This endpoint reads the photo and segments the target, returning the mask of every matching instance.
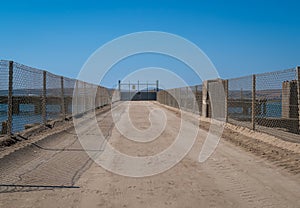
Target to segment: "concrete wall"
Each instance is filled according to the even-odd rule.
[[[282,118],[298,118],[299,116],[299,110],[297,86],[297,81],[295,80],[291,81],[286,81],[282,83]]]

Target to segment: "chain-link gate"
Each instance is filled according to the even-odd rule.
[[[159,90],[159,83],[157,80],[156,83],[144,82],[140,82],[138,81],[135,83],[130,82],[126,83],[122,83],[119,80],[118,87],[121,94],[121,100],[124,101],[131,101],[150,100],[157,100],[157,93]]]

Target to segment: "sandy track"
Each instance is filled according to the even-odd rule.
[[[18,192],[0,194],[0,207],[181,207],[299,207],[300,201],[300,184],[299,175],[294,175],[257,156],[243,150],[225,140],[221,141],[213,155],[204,163],[197,162],[200,149],[207,134],[205,130],[200,130],[195,144],[187,156],[174,167],[163,173],[149,177],[139,178],[124,177],[110,172],[93,163],[88,164],[89,159],[84,152],[62,151],[49,152],[30,147],[23,149],[11,154],[13,158],[6,157],[1,160],[1,180],[8,182],[22,173],[23,184],[40,183],[51,185],[72,185],[81,187],[72,189],[30,190]],[[103,131],[110,131],[109,143],[122,152],[135,156],[153,155],[161,151],[172,143],[177,133],[180,122],[180,115],[149,102],[132,102],[129,111],[130,116],[134,121],[136,128],[143,130],[149,127],[148,115],[151,109],[160,108],[165,111],[168,119],[168,124],[162,135],[157,139],[146,144],[141,144],[125,139],[116,128],[109,129],[112,118],[105,113],[97,118]],[[67,148],[72,149],[80,147],[73,130],[62,133],[57,137],[43,141],[39,144],[53,148]],[[92,134],[94,129],[88,127],[86,134]],[[15,159],[15,164],[10,160]],[[112,158],[112,163],[117,162]]]

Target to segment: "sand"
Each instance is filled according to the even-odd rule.
[[[235,207],[299,207],[300,201],[300,179],[297,166],[299,155],[298,149],[291,144],[267,138],[264,134],[259,137],[255,134],[242,129],[236,129],[227,126],[217,148],[209,159],[203,163],[198,162],[199,152],[207,135],[208,122],[202,120],[195,144],[185,157],[171,169],[156,175],[138,178],[124,176],[108,171],[92,161],[82,149],[73,128],[70,123],[63,124],[69,127],[64,129],[61,125],[44,133],[45,138],[34,136],[29,139],[40,146],[51,150],[47,150],[31,145],[29,141],[20,142],[2,151],[6,152],[0,160],[1,183],[21,183],[25,185],[36,184],[42,184],[50,187],[39,187],[5,188],[0,186],[0,207],[134,207]],[[147,115],[155,108],[165,112],[168,122],[162,135],[154,141],[143,143],[134,142],[127,139],[121,134],[116,127],[111,128],[112,118],[109,112],[100,113],[97,117],[98,124],[103,131],[107,132],[109,144],[121,152],[137,157],[155,155],[170,146],[176,137],[180,124],[182,115],[175,109],[165,108],[157,103],[149,102],[132,102],[119,105],[122,112],[127,110],[136,128],[142,130],[147,129],[151,124]],[[191,114],[188,119],[189,125],[196,125],[199,118]],[[85,123],[87,136],[94,133],[95,129],[89,126],[88,118]],[[120,163],[119,157],[110,159],[112,167]],[[71,186],[66,188],[51,187],[55,185]],[[122,122],[125,127],[130,123]]]

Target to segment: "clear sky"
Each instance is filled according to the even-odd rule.
[[[1,25],[0,40],[0,59],[14,60],[27,65],[47,70],[53,73],[75,78],[86,60],[94,51],[106,42],[125,34],[142,31],[162,31],[177,34],[193,42],[204,51],[215,65],[222,79],[294,67],[300,64],[300,18],[299,11],[300,1],[270,1],[264,0],[240,1],[187,1],[154,1],[141,0],[137,1],[78,1],[40,0],[12,1],[1,1],[0,8],[0,21]],[[151,57],[143,64],[139,63],[140,67],[149,67],[154,65],[151,61],[161,63],[165,62]],[[104,84],[114,86],[120,77],[109,75]],[[191,76],[189,84],[197,84],[198,81]],[[137,67],[129,63],[127,67]]]

